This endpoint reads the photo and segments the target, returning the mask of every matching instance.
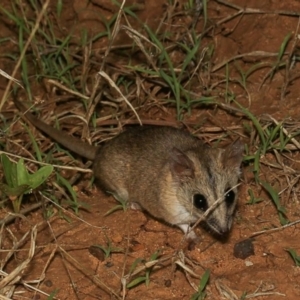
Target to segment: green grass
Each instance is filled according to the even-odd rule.
[[[279,218],[280,222],[281,225],[285,225],[289,223],[289,221],[286,216],[286,209],[281,205],[280,200],[279,194],[275,190],[269,183],[265,182],[261,182],[261,184],[264,188],[269,194],[273,203],[275,206],[278,213]]]
[[[122,199],[116,195],[112,194],[112,195],[116,200],[119,204],[116,205],[104,214],[104,216],[107,216],[115,212],[116,211],[120,210],[125,211],[128,209],[129,204],[126,200]]]
[[[74,31],[71,29],[68,34],[63,36],[58,23],[55,23],[54,19],[46,15],[43,20],[43,24],[39,27],[35,36],[31,43],[31,52],[23,57],[21,64],[21,78],[26,91],[27,96],[32,102],[33,96],[31,88],[33,80],[42,83],[42,79],[50,79],[57,80],[68,88],[74,91],[84,91],[79,87],[80,79],[80,72],[82,68],[82,64],[76,58],[81,57],[80,52],[92,42],[102,38],[111,36],[111,30],[114,24],[116,16],[112,16],[112,20],[103,20],[107,30],[94,36],[88,36],[86,31],[82,31],[81,41],[81,45],[74,46]],[[21,9],[21,3],[19,2],[10,4],[12,12],[0,5],[0,9],[13,24],[18,32],[18,45],[20,54],[23,51],[25,42],[33,28],[33,21],[27,18],[26,14],[30,12],[30,7],[38,12],[39,5],[38,1],[31,0],[25,10]],[[57,17],[59,17],[63,10],[63,1],[57,1]],[[14,58],[18,57],[15,54]]]
[[[257,198],[254,194],[253,190],[252,189],[248,189],[248,194],[250,198],[247,204],[251,205],[255,205],[254,204],[262,202],[264,200],[261,198]]]
[[[113,247],[112,244],[111,240],[106,236],[106,245],[101,245],[97,244],[92,247],[96,247],[102,250],[104,254],[104,258],[107,259],[114,253],[124,253],[124,250],[118,247]]]
[[[210,271],[208,270],[206,270],[201,279],[199,283],[198,290],[191,298],[190,300],[203,300],[205,299],[207,295],[205,291],[207,284],[208,286],[210,275]]]
[[[126,287],[129,289],[133,288],[137,286],[142,283],[145,283],[146,286],[149,286],[150,282],[150,276],[152,272],[154,265],[151,263],[153,262],[157,259],[159,255],[159,251],[157,251],[151,255],[149,260],[147,261],[144,260],[140,258],[136,259],[133,263],[130,268],[129,274],[133,273],[140,262],[147,266],[147,263],[151,265],[150,266],[145,268],[144,274],[140,276],[138,276],[127,284]]]
[[[289,253],[294,262],[297,267],[299,267],[300,265],[300,257],[297,253],[296,250],[292,249],[287,249],[286,251]]]
[[[0,188],[1,192],[10,199],[15,213],[19,213],[22,205],[24,195],[30,193],[42,185],[46,181],[53,171],[53,167],[49,165],[41,167],[40,169],[30,175],[24,163],[24,159],[20,159],[17,163],[13,162],[3,153],[1,156],[1,163],[3,168],[4,178],[4,182],[0,182]]]
[[[184,2],[185,11],[173,1],[169,1],[167,13],[159,24],[138,20],[139,12],[132,7],[125,7],[122,15],[115,12],[99,16],[99,23],[105,28],[92,34],[90,28],[83,27],[75,33],[75,26],[64,31],[59,21],[64,18],[65,2],[58,0],[42,19],[28,49],[26,44],[33,30],[37,14],[40,10],[40,3],[35,0],[22,2],[17,1],[4,8],[0,5],[2,15],[14,30],[13,40],[16,46],[13,52],[2,53],[1,57],[17,62],[22,57],[18,76],[24,87],[24,91],[14,84],[12,91],[26,99],[37,109],[35,99],[42,95],[45,105],[38,109],[41,119],[50,106],[48,102],[55,102],[56,108],[55,113],[61,113],[62,109],[78,117],[68,123],[70,133],[87,139],[95,143],[112,136],[110,134],[122,120],[138,120],[140,115],[146,118],[160,116],[169,120],[179,120],[189,129],[197,128],[207,143],[230,142],[241,136],[247,146],[244,161],[245,169],[251,169],[254,179],[249,182],[248,195],[253,209],[266,200],[259,193],[260,187],[265,190],[277,213],[281,226],[289,222],[288,206],[283,204],[286,195],[275,190],[274,178],[270,174],[276,171],[269,162],[267,171],[264,164],[270,157],[284,160],[294,144],[293,139],[299,139],[300,130],[290,128],[284,119],[278,121],[258,115],[251,105],[251,95],[262,70],[269,68],[262,85],[268,78],[272,81],[288,64],[286,55],[293,36],[287,32],[275,56],[267,59],[258,57],[254,64],[250,64],[240,56],[234,57],[229,54],[220,70],[213,71],[218,45],[214,40],[208,26],[216,21],[209,15],[209,1],[203,1],[203,12],[191,28],[186,25],[194,17],[195,1]],[[61,165],[72,164],[75,158],[58,145],[42,150],[40,144],[43,137],[25,125],[20,130],[15,119],[6,119],[6,114],[1,114],[2,130],[9,138],[14,139],[24,147],[23,155],[29,153],[38,162]],[[54,169],[55,174],[48,183],[44,181],[30,189],[40,188],[41,192],[57,204],[79,216],[82,210],[88,208],[74,190],[73,185],[59,170]],[[150,285],[155,263],[160,253],[154,250],[147,260],[138,257],[129,267],[129,280],[124,289],[133,289],[141,284]],[[4,157],[5,178],[1,188],[6,197],[17,197],[30,191],[27,182],[16,183],[15,165],[20,165],[21,173],[34,176],[35,172],[27,171],[30,167],[21,160],[15,163],[8,163]],[[206,271],[199,282],[197,290],[190,299],[206,299],[205,289],[209,284],[210,271]],[[108,236],[106,245],[98,245],[109,260],[115,249]],[[117,203],[106,215],[119,210],[125,211],[129,204],[122,199],[116,199]],[[7,141],[3,140],[0,148],[10,151],[17,151]],[[116,121],[104,126],[99,120],[104,114],[112,116],[107,120]],[[227,105],[226,118],[219,120],[219,109],[224,108],[220,104]],[[44,213],[47,220],[55,214],[55,210],[49,206]],[[300,261],[297,253],[290,248],[289,252],[296,264]],[[226,130],[231,123],[242,124],[242,129]],[[0,41],[0,47],[11,41],[12,37],[3,37]],[[53,118],[56,127],[60,128],[60,115]],[[59,214],[70,223],[72,219],[61,210]],[[46,85],[49,78],[62,86]],[[191,125],[188,118],[201,111]],[[13,209],[19,213],[23,197]],[[236,85],[242,89],[243,98],[237,93]],[[232,114],[230,107],[238,109],[239,115]],[[62,200],[56,196],[58,191],[63,192]],[[141,272],[135,273],[141,265],[146,266]],[[15,139],[13,132],[23,130]],[[76,105],[67,107],[70,99]],[[204,133],[206,128],[212,128],[212,132]],[[294,180],[296,175],[286,174]],[[14,177],[8,174],[11,167]],[[21,57],[21,53],[26,50],[26,55]],[[202,34],[208,29],[209,35]],[[38,167],[38,172],[46,168]],[[211,120],[206,122],[207,114]],[[95,105],[99,99],[100,105]]]

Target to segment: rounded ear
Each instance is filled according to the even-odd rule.
[[[234,142],[226,147],[223,153],[222,161],[223,165],[224,166],[229,167],[235,169],[239,169],[243,159],[244,145],[239,139]]]
[[[194,164],[190,158],[183,152],[177,148],[175,147],[174,147],[171,152],[170,157],[170,168],[173,175],[179,177],[194,177],[194,173],[195,169]]]

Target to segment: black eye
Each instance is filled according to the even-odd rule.
[[[225,193],[225,202],[228,208],[229,207],[233,204],[233,203],[235,199],[235,194],[233,190],[230,190],[230,188],[226,190]]]
[[[193,199],[193,203],[195,207],[203,211],[206,211],[208,207],[207,201],[205,197],[201,194],[194,194]]]

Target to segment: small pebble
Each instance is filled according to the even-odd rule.
[[[165,280],[165,285],[166,287],[170,287],[172,282],[170,281],[172,280]]]
[[[131,244],[132,246],[130,248],[130,252],[135,252],[144,250],[145,246],[144,245],[139,243],[139,242],[135,240],[131,240]]]
[[[248,239],[244,240],[235,244],[233,253],[236,258],[245,259],[250,256],[255,254],[254,252],[254,248],[253,244],[252,239]]]
[[[105,259],[105,255],[102,249],[99,247],[93,245],[88,248],[90,249],[88,249],[90,254],[95,257],[100,261],[104,261]]]
[[[253,265],[253,262],[252,262],[248,260],[246,260],[245,263],[246,266],[248,267]]]
[[[123,238],[123,236],[121,234],[115,233],[114,234],[111,238],[112,240],[115,244],[120,243],[122,242]]]
[[[49,280],[45,280],[44,282],[44,286],[45,285],[48,287],[52,287],[53,285],[52,281],[48,279]]]
[[[108,262],[104,265],[108,268],[110,268],[114,266],[115,265],[111,262]]]

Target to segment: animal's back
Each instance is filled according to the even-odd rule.
[[[142,202],[140,198],[147,197],[155,197],[156,190],[160,184],[162,173],[169,161],[171,152],[174,147],[183,152],[193,149],[204,149],[206,148],[200,140],[185,131],[169,127],[137,127],[131,128],[122,133],[99,149],[94,164],[94,173],[100,184],[106,191],[116,191],[118,196],[126,200]]]

